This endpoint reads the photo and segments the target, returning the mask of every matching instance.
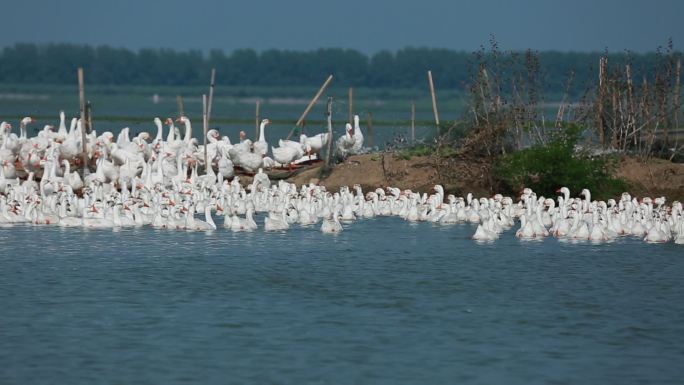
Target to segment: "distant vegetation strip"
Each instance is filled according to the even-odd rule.
[[[102,116],[95,116],[96,121],[119,122],[146,123],[152,124],[152,119],[148,116],[120,116],[116,115]],[[211,126],[218,124],[235,124],[254,125],[254,119],[241,119],[211,118]],[[58,117],[55,115],[32,115],[31,117],[41,124],[34,125],[34,130],[41,129],[44,124],[57,123]],[[411,123],[406,121],[388,120],[373,120],[373,126],[386,127],[396,127],[400,126],[405,127]],[[273,125],[295,125],[295,120],[269,119]],[[321,126],[326,124],[326,120],[314,120],[306,120],[308,126]],[[425,120],[415,121],[415,124],[420,127],[434,126],[434,122]],[[16,122],[19,118],[16,116],[4,116],[0,115],[0,121]]]
[[[297,51],[272,49],[261,52],[250,49],[239,49],[229,53],[219,50],[211,50],[206,54],[200,51],[177,51],[169,49],[143,49],[136,51],[123,48],[66,44],[42,44],[20,43],[3,49],[0,53],[0,83],[41,84],[74,84],[77,66],[84,66],[88,84],[115,85],[170,85],[179,86],[206,85],[212,67],[217,69],[217,84],[236,86],[318,86],[328,73],[334,73],[336,86],[409,88],[426,86],[426,70],[431,69],[436,83],[443,88],[465,90],[482,59],[496,61],[497,52],[470,52],[429,48],[405,48],[394,52],[382,51],[369,55],[350,49],[333,48],[308,51]],[[595,80],[601,52],[589,53],[547,51],[538,53],[540,71],[546,91],[559,92],[564,90],[570,74],[574,72],[574,80],[569,91],[578,95],[586,89],[586,84]],[[611,64],[630,62],[636,79],[649,75],[662,52],[643,54],[620,52],[606,55]],[[524,70],[526,52],[509,52],[513,65],[508,68],[512,71]]]

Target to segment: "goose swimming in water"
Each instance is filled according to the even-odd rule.
[[[343,231],[343,227],[339,221],[339,213],[337,209],[332,212],[331,218],[325,218],[321,226],[320,231],[324,233],[339,233]]]

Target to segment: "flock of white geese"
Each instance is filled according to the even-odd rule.
[[[146,131],[130,140],[128,127],[116,136],[110,132],[87,134],[85,146],[88,158],[94,163],[95,171],[82,178],[72,167],[80,167],[83,146],[80,120],[74,118],[67,130],[64,112],[60,114],[59,128],[47,125],[33,137],[27,137],[27,127],[36,122],[28,116],[19,122],[19,136],[12,132],[12,124],[0,122],[0,227],[31,225],[94,228],[116,228],[150,226],[162,229],[201,231],[217,230],[213,216],[223,216],[222,226],[233,231],[286,230],[295,225],[317,227],[324,233],[338,233],[358,219],[380,216],[396,216],[412,222],[421,221],[444,224],[467,222],[478,225],[472,238],[479,241],[494,241],[518,221],[521,227],[514,233],[518,238],[539,239],[550,236],[567,239],[603,242],[622,236],[632,236],[651,243],[673,242],[684,245],[684,211],[680,202],[667,206],[664,198],[638,200],[625,192],[618,200],[592,201],[589,190],[581,190],[580,197],[572,198],[567,188],[562,187],[556,200],[539,196],[526,188],[518,200],[498,194],[490,198],[445,196],[443,186],[435,185],[431,195],[390,187],[364,193],[358,184],[333,193],[314,183],[300,186],[284,181],[272,183],[263,168],[284,167],[319,154],[330,138],[324,133],[309,137],[302,134],[299,141],[280,140],[269,156],[264,131],[269,122],[266,118],[261,122],[259,139],[253,142],[240,133],[240,141],[234,144],[215,130],[208,130],[206,154],[210,167],[200,176],[197,166],[204,163],[205,148],[193,138],[191,122],[187,117],[165,120],[169,131],[165,137],[162,121],[156,117],[157,135],[153,138]],[[336,142],[336,154],[340,157],[363,152],[363,136],[356,116]],[[244,187],[235,173],[236,166],[255,175],[251,183]],[[254,217],[261,213],[265,218],[258,224]],[[175,122],[185,127],[183,136]]]

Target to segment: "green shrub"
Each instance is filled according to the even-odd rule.
[[[575,195],[585,188],[591,189],[592,197],[603,199],[616,196],[627,189],[627,184],[623,181],[612,176],[616,163],[616,158],[609,156],[591,157],[586,152],[576,151],[575,147],[580,137],[581,129],[574,125],[569,125],[559,132],[554,140],[544,146],[536,146],[503,156],[496,162],[493,171],[494,176],[509,193],[516,193],[526,186],[532,189],[539,195],[553,196],[559,187],[566,186]]]

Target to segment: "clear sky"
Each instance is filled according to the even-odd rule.
[[[205,50],[216,48],[231,51],[238,48],[307,50],[323,47],[353,48],[366,53],[373,53],[383,49],[395,50],[406,46],[447,48],[470,51],[488,42],[490,34],[495,34],[501,49],[526,49],[571,51],[630,50],[639,52],[652,51],[672,36],[676,49],[684,47],[684,0],[473,0],[469,1],[441,0],[346,0],[342,1],[310,0],[173,0],[156,1],[136,0],[3,0],[0,9],[0,47],[20,42],[60,42],[102,44],[135,49],[144,47]]]

